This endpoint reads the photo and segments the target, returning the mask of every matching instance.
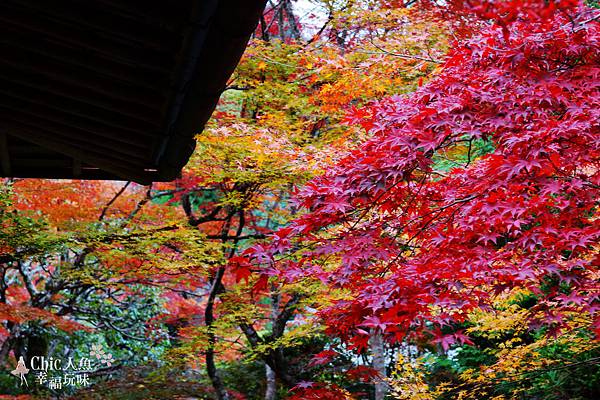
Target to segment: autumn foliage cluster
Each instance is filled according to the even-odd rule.
[[[377,328],[401,341],[409,329],[427,329],[427,321],[437,327],[465,319],[469,311],[486,306],[495,295],[517,287],[530,290],[540,298],[532,312],[532,322],[548,326],[554,334],[569,325],[564,312],[593,313],[597,306],[597,245],[599,231],[595,213],[598,199],[600,142],[598,138],[599,68],[599,25],[587,21],[596,15],[590,11],[571,16],[543,13],[544,9],[521,20],[509,15],[449,52],[441,72],[430,82],[408,96],[388,98],[349,112],[348,123],[361,126],[373,135],[357,149],[299,190],[296,198],[299,206],[311,210],[276,235],[272,254],[285,254],[285,248],[296,245],[295,239],[311,245],[296,262],[282,264],[281,274],[292,278],[297,267],[336,287],[344,287],[357,294],[351,302],[342,301],[322,312],[332,327],[343,336],[361,335],[360,327]],[[323,259],[338,258],[332,268],[323,266]],[[445,348],[454,340],[439,336]]]
[[[13,367],[17,358],[44,353],[83,354],[91,343],[101,343],[115,352],[116,366],[98,369],[94,389],[64,394],[87,398],[174,398],[178,396],[224,399],[590,399],[600,395],[598,206],[600,190],[600,13],[596,3],[573,0],[447,1],[315,1],[316,15],[300,15],[296,1],[269,2],[255,34],[207,129],[198,135],[196,153],[178,181],[144,187],[129,183],[10,180],[0,189],[0,363]],[[13,395],[56,396],[49,391],[24,392],[0,374],[0,389]]]

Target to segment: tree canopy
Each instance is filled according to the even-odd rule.
[[[198,135],[195,153],[179,180],[145,186],[121,182],[7,179],[0,188],[0,364],[0,398],[162,399],[167,398],[230,399],[592,399],[600,395],[598,205],[600,182],[600,11],[596,3],[573,0],[450,1],[308,1],[268,2],[264,15],[206,130]],[[89,370],[91,385],[55,387],[37,382],[25,388],[11,373],[22,356],[28,366],[36,355],[64,359],[91,356],[95,363]]]

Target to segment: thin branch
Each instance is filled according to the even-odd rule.
[[[203,223],[219,220],[223,220],[216,217],[223,208],[222,206],[217,206],[208,213],[198,218],[194,213],[192,209],[192,205],[190,199],[190,194],[187,194],[182,197],[181,201],[182,207],[188,219],[188,223],[192,226],[197,226]]]
[[[416,55],[405,54],[392,52],[385,49],[379,46],[372,41],[371,40],[371,44],[376,48],[385,54],[390,55],[396,57],[407,59],[413,59],[440,64],[444,61],[435,59],[431,57],[429,58]],[[367,54],[378,54],[373,52],[362,51],[362,53]]]
[[[298,304],[303,297],[299,294],[294,294],[290,299],[284,306],[281,312],[277,316],[273,324],[272,333],[271,335],[273,339],[278,338],[282,336],[284,332],[286,324],[290,320],[294,313]]]
[[[131,183],[131,181],[127,181],[125,184],[113,197],[104,207],[98,219],[100,221],[102,221],[106,215],[107,212],[111,205],[124,193],[127,188]]]
[[[121,226],[122,227],[126,227],[129,223],[139,212],[147,202],[151,200],[152,196],[152,184],[148,185],[147,190],[144,197],[138,202],[136,206],[131,212],[127,218],[126,218]]]

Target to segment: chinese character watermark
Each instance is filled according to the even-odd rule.
[[[94,344],[88,357],[60,359],[52,357],[38,356],[31,357],[28,366],[23,356],[20,356],[17,365],[11,374],[20,379],[20,386],[29,386],[27,379],[27,373],[32,372],[35,377],[35,383],[41,386],[44,386],[51,390],[60,390],[64,388],[78,388],[90,386],[90,373],[95,367],[104,366],[110,367],[115,360],[112,355],[103,349],[101,345]]]

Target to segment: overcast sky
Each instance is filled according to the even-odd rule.
[[[292,3],[296,14],[299,18],[299,20],[304,29],[303,33],[309,37],[318,31],[326,19],[326,11],[321,7],[309,0],[298,0]]]

